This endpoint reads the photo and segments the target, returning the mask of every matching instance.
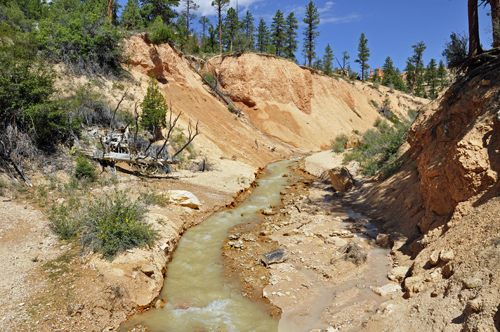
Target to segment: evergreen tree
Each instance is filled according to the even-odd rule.
[[[424,80],[423,77],[424,70],[423,53],[426,48],[424,42],[420,42],[415,45],[411,45],[415,53],[407,59],[407,65],[405,69],[406,73],[407,84],[410,89],[410,93],[414,93],[416,96],[420,96],[423,92],[423,87],[422,85]]]
[[[277,57],[278,56],[282,56],[284,53],[286,39],[285,41],[285,22],[283,14],[280,10],[278,10],[272,20],[271,29],[271,33],[272,43],[275,47]]]
[[[197,17],[195,13],[193,12],[199,9],[199,5],[198,5],[192,0],[181,0],[183,3],[183,9],[181,13],[183,17],[184,15],[186,26],[186,37],[185,39],[187,43],[189,41],[190,27],[190,22]]]
[[[261,17],[260,16],[257,32],[257,43],[256,48],[258,52],[262,53],[267,52],[267,50],[269,42],[269,33],[265,20]]]
[[[334,66],[333,62],[335,58],[332,50],[329,44],[328,43],[325,49],[325,53],[323,57],[323,73],[329,76],[332,74]]]
[[[219,49],[218,44],[218,29],[211,24],[208,28],[208,37],[205,44],[204,45],[204,50],[205,52],[214,53]]]
[[[321,58],[316,58],[316,59],[313,64],[312,68],[319,71],[323,71],[324,69],[323,62]]]
[[[217,13],[218,17],[218,21],[219,39],[219,52],[221,55],[222,51],[222,14],[225,8],[229,5],[230,1],[231,0],[213,0],[211,4],[215,9]]]
[[[364,33],[362,33],[359,40],[358,49],[358,59],[354,61],[358,63],[359,63],[361,67],[361,80],[363,81],[368,74],[368,69],[370,68],[367,62],[369,58],[370,54],[369,47],[368,49],[367,43],[368,41],[365,36]]]
[[[242,21],[242,30],[244,34],[245,38],[245,49],[252,51],[254,51],[255,47],[255,40],[254,42],[255,36],[254,37],[255,32],[254,19],[252,15],[248,10]]]
[[[202,27],[202,36],[201,45],[203,50],[205,49],[206,39],[206,35],[208,27],[209,27],[210,21],[206,16],[201,16],[199,21],[198,21],[199,23]]]
[[[444,64],[443,60],[440,60],[439,66],[437,71],[437,75],[440,83],[440,87],[439,90],[441,91],[447,86],[449,82],[447,78],[448,73]]]
[[[394,87],[394,79],[396,75],[394,65],[392,59],[388,56],[385,61],[383,66],[382,67],[384,78],[383,76],[382,82],[381,84],[385,86],[390,87],[390,86]]]
[[[310,68],[312,65],[312,61],[316,55],[315,50],[317,41],[316,40],[321,33],[317,30],[319,26],[320,20],[318,10],[315,6],[311,0],[306,7],[305,16],[303,20],[306,26],[304,32],[303,54],[308,60]]]
[[[150,23],[154,22],[154,21],[157,16],[161,16],[162,19],[165,24],[168,25],[173,22],[173,20],[177,15],[173,8],[179,6],[179,0],[141,0],[142,4],[141,9],[141,14],[145,20]]]
[[[227,12],[224,22],[223,37],[223,43],[227,52],[228,49],[231,53],[233,50],[233,45],[239,33],[240,26],[237,13],[235,9],[231,7]]]
[[[140,16],[139,4],[138,0],[128,0],[127,3],[124,8],[121,18],[122,22],[126,24],[129,28],[134,29],[139,29],[143,27],[143,21],[141,15]]]
[[[287,17],[285,23],[285,40],[284,57],[291,60],[296,61],[295,57],[294,52],[296,52],[298,48],[297,46],[298,42],[297,38],[298,36],[297,32],[298,26],[298,22],[292,11]]]
[[[439,91],[439,81],[437,73],[437,64],[435,59],[431,59],[426,69],[425,74],[425,80],[429,88],[429,98],[433,100],[436,98]]]
[[[141,105],[142,110],[141,121],[141,126],[145,129],[152,133],[155,140],[161,137],[161,129],[166,127],[166,115],[168,108],[167,104],[159,89],[154,73],[151,73],[147,93]]]

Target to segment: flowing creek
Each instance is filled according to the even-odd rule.
[[[228,236],[228,231],[233,227],[255,217],[258,211],[272,205],[279,205],[281,198],[280,192],[287,184],[288,177],[282,175],[291,173],[289,167],[295,161],[281,161],[270,165],[263,171],[253,192],[246,200],[235,208],[216,213],[198,225],[186,231],[180,240],[168,268],[160,298],[167,298],[166,308],[154,308],[133,317],[121,327],[120,331],[127,331],[138,324],[147,327],[150,332],[194,332],[198,331],[251,332],[274,332],[309,331],[308,327],[319,323],[322,313],[336,289],[331,286],[326,288],[321,298],[311,299],[314,307],[319,307],[305,319],[297,312],[284,313],[280,321],[266,313],[262,305],[243,296],[237,287],[231,285],[223,275],[222,252],[221,248]],[[368,286],[375,284],[379,285],[386,276],[388,261],[386,255],[388,251],[375,247],[368,263],[375,266],[370,266],[370,275],[360,276],[349,285],[345,284],[341,287],[353,287],[357,284],[364,283]],[[359,295],[374,298],[378,297],[368,288]],[[343,211],[343,215],[352,214],[352,211]],[[381,299],[376,300],[381,303]]]

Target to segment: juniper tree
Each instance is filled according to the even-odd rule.
[[[412,56],[407,59],[407,64],[405,69],[406,73],[407,84],[409,85],[410,93],[414,93],[419,97],[423,91],[423,86],[422,88],[424,70],[423,53],[426,48],[425,44],[423,41],[411,46],[413,47],[414,53]]]
[[[256,41],[257,43],[256,48],[258,52],[262,53],[267,52],[267,48],[269,43],[269,33],[265,20],[261,17],[260,16],[257,32]]]
[[[315,51],[317,40],[321,32],[317,31],[320,23],[320,18],[317,7],[310,1],[305,10],[305,16],[303,20],[306,26],[304,32],[303,54],[307,59],[311,68],[312,62],[316,55]]]
[[[294,54],[297,50],[298,39],[297,41],[298,33],[297,35],[298,24],[297,20],[292,11],[287,17],[285,23],[285,40],[284,57],[292,60],[297,61]]]
[[[332,50],[329,44],[328,43],[325,49],[325,55],[324,53],[322,64],[323,62],[323,68],[324,74],[328,75],[329,76],[332,74],[334,65],[333,62],[335,58]]]
[[[283,14],[280,9],[278,10],[272,20],[271,29],[271,35],[272,43],[275,47],[275,51],[277,56],[282,56],[284,52],[286,40],[285,39],[285,22]]]
[[[359,63],[361,67],[361,80],[365,80],[365,75],[369,74],[367,72],[369,68],[369,66],[367,62],[368,60],[370,55],[370,51],[367,45],[368,40],[366,38],[364,34],[365,33],[361,33],[358,46],[358,59],[354,61],[358,63]]]
[[[218,17],[219,40],[219,52],[222,53],[222,14],[225,8],[229,5],[230,1],[231,0],[213,0],[211,4],[215,9],[217,13]]]

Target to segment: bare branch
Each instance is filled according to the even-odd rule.
[[[191,121],[190,119],[188,127],[188,131],[189,135],[187,143],[179,150],[172,156],[172,159],[183,151],[194,139],[194,138],[200,134],[199,127],[199,120],[197,121],[195,129],[195,133],[193,136],[192,130]]]
[[[111,119],[110,123],[110,127],[112,128],[116,113],[120,106],[120,105],[124,99],[126,97],[129,90],[129,87],[125,92],[124,94],[118,103],[113,113],[112,119]]]
[[[182,115],[182,111],[180,112],[174,120],[172,123],[172,119],[173,111],[172,107],[172,103],[170,101],[170,109],[169,126],[169,130],[165,139],[165,141],[162,147],[158,152],[156,155],[156,159],[158,159],[158,157],[160,154],[164,149],[169,140],[171,133],[181,115]]]

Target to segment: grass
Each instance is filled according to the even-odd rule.
[[[162,207],[166,206],[169,202],[170,199],[168,195],[164,193],[158,194],[153,191],[150,191],[146,192],[141,192],[139,195],[139,199],[147,205],[157,205]]]
[[[158,237],[158,233],[148,224],[144,220],[148,203],[165,202],[165,197],[161,195],[149,194],[132,201],[122,190],[99,195],[88,195],[82,200],[71,198],[66,202],[59,204],[54,204],[49,211],[49,217],[53,230],[63,239],[71,239],[78,238],[82,244],[84,251],[92,251],[100,254],[107,259],[111,260],[119,253],[129,249],[153,244]]]
[[[401,161],[397,161],[397,152],[400,146],[405,142],[407,132],[411,123],[406,121],[401,121],[395,122],[392,127],[386,121],[377,120],[375,124],[376,129],[368,130],[363,136],[364,140],[364,144],[360,147],[355,148],[344,156],[344,162],[348,162],[354,160],[360,163],[362,174],[369,176],[373,176],[380,171],[384,177],[388,177],[397,171],[401,165]]]

